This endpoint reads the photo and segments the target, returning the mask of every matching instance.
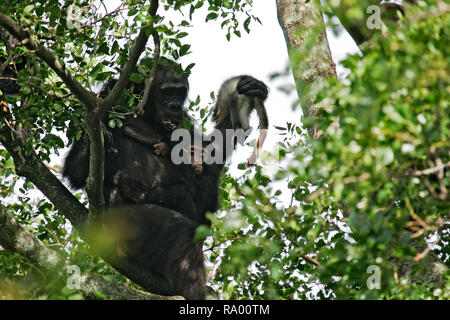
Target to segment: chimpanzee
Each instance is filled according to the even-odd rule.
[[[207,211],[216,212],[218,201],[218,186],[224,163],[230,153],[224,152],[219,163],[202,163],[200,170],[194,165],[187,164],[175,165],[168,156],[169,152],[164,155],[160,152],[165,145],[170,151],[176,142],[170,141],[170,134],[183,123],[183,119],[190,120],[182,108],[187,92],[188,84],[186,78],[175,73],[173,68],[160,67],[157,71],[144,115],[136,118],[127,118],[121,128],[105,129],[107,138],[105,142],[106,151],[105,168],[105,199],[109,209],[106,215],[106,226],[111,220],[115,223],[119,220],[127,234],[118,245],[123,253],[123,257],[138,270],[145,269],[152,277],[133,274],[127,276],[132,280],[151,292],[169,295],[180,294],[189,299],[201,299],[205,297],[205,273],[203,261],[202,243],[194,241],[195,231],[199,224],[210,224],[204,216]],[[248,120],[251,110],[256,109],[259,115],[264,114],[262,127],[268,127],[263,102],[267,96],[267,88],[261,81],[249,76],[239,76],[226,81],[220,89],[214,115],[217,130],[223,133],[223,139],[227,138],[226,129],[249,129]],[[83,187],[88,174],[89,156],[89,142],[81,140],[73,145],[65,161],[64,174],[74,187]],[[227,141],[220,141],[219,145],[224,146],[235,142]],[[160,280],[158,285],[153,280],[155,276]],[[200,149],[207,150],[207,145],[203,144]]]
[[[188,121],[193,128],[192,122],[183,107],[189,87],[186,75],[177,73],[177,65],[168,66],[159,64],[150,91],[148,101],[144,108],[144,114],[136,117],[128,116],[123,122],[123,127],[107,128],[106,119],[103,128],[105,139],[105,166],[104,189],[105,203],[107,207],[123,204],[149,203],[156,204],[181,212],[194,219],[197,211],[190,193],[184,193],[182,185],[185,176],[182,171],[190,170],[189,165],[175,166],[170,160],[171,134],[175,129],[179,128]],[[65,160],[63,172],[63,176],[67,178],[70,186],[75,189],[84,188],[89,172],[89,140],[86,133],[82,138],[73,144]],[[141,95],[145,87],[139,84],[129,85],[134,94]],[[116,80],[110,80],[100,94],[103,98],[114,85]]]
[[[225,160],[231,154],[235,143],[234,138],[226,135],[226,129],[249,129],[248,119],[251,111],[255,108],[259,113],[262,128],[267,128],[268,123],[263,104],[267,94],[267,87],[261,82],[249,76],[239,76],[226,81],[219,91],[218,99],[213,114],[216,129],[221,133],[222,140],[204,139],[226,149],[220,155],[217,162],[202,163],[202,171],[189,167],[190,171],[180,171],[179,174],[186,174],[188,178],[181,181],[184,187],[183,192],[193,197],[198,213],[198,220],[192,219],[182,213],[151,204],[137,204],[129,206],[116,206],[109,209],[106,215],[106,220],[119,225],[124,229],[126,234],[119,237],[118,245],[129,263],[137,270],[144,267],[149,273],[140,274],[136,273],[130,274],[129,278],[151,292],[167,295],[181,295],[188,299],[204,299],[206,294],[206,280],[205,269],[203,260],[202,241],[195,241],[195,232],[199,224],[206,223],[205,213],[216,211],[218,203],[218,194],[219,182]],[[202,148],[206,150],[210,147],[205,143]],[[206,156],[216,156],[210,153]]]

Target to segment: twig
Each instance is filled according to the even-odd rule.
[[[427,247],[423,252],[419,253],[417,253],[415,257],[413,259],[414,262],[416,262],[424,258],[428,253],[431,249],[430,247]]]
[[[293,202],[295,197],[295,193],[298,191],[299,187],[298,184],[295,188],[295,189],[292,193],[290,203],[289,208],[293,206]]]
[[[41,91],[46,95],[49,97],[56,99],[64,99],[69,97],[73,95],[72,91],[68,93],[63,95],[58,95],[54,93],[52,93],[46,90],[41,87],[36,85],[31,81],[27,81],[28,84],[32,87]]]
[[[158,67],[160,54],[160,41],[158,33],[155,30],[153,33],[154,44],[155,44],[153,60],[152,68],[150,72],[150,76],[146,84],[144,91],[143,97],[136,108],[135,109],[135,113],[139,114],[137,115],[142,115],[144,112],[144,108],[148,101],[149,96],[151,87],[152,87],[154,79],[156,75],[156,72]]]
[[[0,80],[7,80],[14,81],[18,81],[18,78],[8,77],[0,76]]]
[[[120,74],[119,78],[115,85],[106,98],[103,99],[100,106],[100,117],[104,116],[108,111],[116,102],[120,95],[127,85],[130,77],[134,69],[141,54],[144,50],[149,37],[146,32],[143,28],[139,33],[134,46],[130,52],[128,61]],[[159,4],[158,0],[153,0],[150,5],[148,12],[149,16],[154,17],[156,14]]]
[[[5,69],[12,61],[17,59],[18,58],[30,53],[33,54],[35,54],[35,51],[33,50],[28,50],[30,51],[22,52],[22,53],[17,55],[11,56],[1,65],[0,70],[0,74],[2,74]],[[14,62],[14,66],[16,70],[17,71],[16,67]]]
[[[309,256],[304,255],[304,256],[301,257],[308,262],[317,266],[318,267],[320,267],[320,263],[316,259],[308,257]]]
[[[49,165],[50,164],[44,163],[45,166],[50,170],[58,174],[62,174],[62,171],[61,170]]]
[[[437,176],[439,183],[440,190],[441,192],[441,196],[445,197],[446,196],[448,192],[444,181],[444,170],[445,166],[442,162],[442,161],[438,156],[436,159],[436,166],[442,168],[437,172]],[[448,162],[448,163],[450,167],[450,162]]]
[[[104,4],[102,0],[101,2],[105,9],[106,14],[102,17],[96,20],[91,23],[91,26],[103,20],[109,16],[118,12],[119,12],[125,3],[127,1],[123,1],[117,8],[110,12],[107,12],[106,6]]]
[[[450,167],[450,161],[446,163],[443,163],[441,162],[434,167],[427,169],[419,171],[417,170],[415,171],[410,175],[418,177],[416,176],[430,175],[438,172],[444,169],[445,168]]]
[[[4,28],[14,37],[21,42],[21,44],[34,51],[38,57],[44,61],[57,74],[80,101],[89,109],[94,109],[97,105],[97,99],[94,93],[84,88],[65,66],[64,62],[55,57],[49,50],[41,45],[31,37],[29,32],[23,29],[9,17],[2,13],[0,13],[0,25]]]

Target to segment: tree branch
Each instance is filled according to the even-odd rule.
[[[121,285],[115,283],[111,283],[106,281],[100,277],[88,276],[82,276],[80,280],[80,289],[83,295],[87,299],[98,299],[96,292],[100,292],[104,294],[108,299],[119,300],[184,300],[184,298],[180,296],[164,296],[150,293],[131,288],[127,286]]]
[[[88,217],[88,213],[86,209],[60,181],[51,172],[42,162],[34,151],[26,147],[26,144],[19,135],[9,124],[3,117],[0,117],[0,142],[7,150],[13,158],[17,174],[26,178],[34,184],[55,206],[81,233],[83,231]]]
[[[6,208],[0,204],[0,244],[7,250],[13,252],[18,252],[32,262],[35,266],[44,271],[50,271],[55,270],[63,265],[63,259],[59,254],[49,248],[20,225],[14,217],[8,213]]]
[[[283,31],[289,52],[290,61],[295,80],[300,103],[305,117],[314,119],[319,109],[329,107],[322,104],[314,104],[316,88],[320,88],[320,82],[329,78],[336,77],[336,68],[331,55],[325,30],[325,26],[323,20],[320,9],[314,1],[302,0],[277,0],[278,20]],[[308,126],[308,131],[311,138],[318,138],[315,126]]]
[[[309,256],[303,255],[302,258],[306,261],[318,267],[320,267],[320,264],[317,259],[308,257]]]
[[[102,100],[98,108],[93,113],[88,110],[85,120],[90,142],[90,168],[86,186],[86,191],[88,195],[90,206],[90,212],[94,217],[98,214],[103,212],[104,208],[104,196],[103,192],[104,172],[104,139],[102,129],[101,120],[116,102],[128,84],[131,75],[136,66],[138,60],[140,56],[145,49],[149,36],[146,31],[142,28],[130,53],[129,58],[120,75],[118,80],[107,97]],[[151,19],[155,16],[158,6],[158,0],[152,0],[148,13]],[[150,27],[153,28],[153,22]]]
[[[437,165],[434,167],[428,169],[422,170],[416,170],[411,173],[411,176],[417,176],[415,177],[426,175],[430,175],[438,172],[448,167],[450,167],[450,161],[446,163],[444,163],[440,162],[439,165]]]
[[[146,84],[144,91],[143,97],[136,108],[135,107],[135,112],[138,114],[143,114],[144,110],[144,107],[147,103],[149,96],[151,87],[153,83],[155,77],[159,62],[160,52],[160,41],[158,33],[155,30],[153,33],[153,37],[155,46],[153,60],[152,68],[150,72],[150,76]]]
[[[60,254],[49,248],[41,241],[20,225],[14,217],[8,213],[6,208],[0,204],[0,243],[5,249],[14,253],[18,253],[25,257],[36,267],[41,270],[54,276],[64,277],[66,275],[62,272],[68,264]],[[90,299],[98,299],[97,291],[103,293],[107,298],[119,300],[125,299],[132,300],[179,300],[184,298],[176,296],[174,297],[169,297],[148,293],[125,286],[108,282],[101,277],[88,275],[80,277],[80,290],[85,298]]]
[[[134,46],[131,51],[129,57],[128,61],[122,71],[117,82],[107,97],[102,100],[100,114],[103,115],[113,106],[119,97],[122,92],[126,87],[129,81],[129,79],[135,67],[140,56],[144,50],[149,37],[146,31],[142,29],[139,33]],[[158,0],[152,0],[148,12],[149,15],[152,19],[156,14],[159,4]],[[153,28],[153,22],[151,22],[150,30]]]
[[[72,74],[66,68],[64,63],[58,59],[46,48],[42,46],[30,36],[30,33],[24,30],[9,17],[2,13],[0,13],[0,25],[4,28],[15,38],[21,42],[21,44],[25,46],[29,49],[35,51],[36,56],[43,60],[63,81],[76,97],[89,109],[94,109],[97,105],[98,99],[94,93],[84,88]]]
[[[96,117],[96,113],[88,111],[85,115],[85,120],[86,130],[89,137],[89,146],[90,150],[89,165],[89,172],[85,188],[89,202],[89,213],[92,218],[102,214],[104,210],[105,204],[103,191],[104,177],[105,152],[104,139],[101,120]]]

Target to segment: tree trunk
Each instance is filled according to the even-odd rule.
[[[314,119],[319,109],[327,106],[319,104],[314,104],[315,96],[315,89],[319,87],[321,81],[332,77],[336,77],[336,68],[332,58],[325,30],[325,26],[323,20],[320,10],[315,6],[314,1],[300,0],[277,0],[278,20],[283,31],[289,52],[290,61],[296,84],[298,94],[304,117]],[[311,138],[317,139],[319,135],[315,126],[306,125]]]

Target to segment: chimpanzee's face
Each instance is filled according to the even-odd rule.
[[[157,78],[155,84],[156,88],[153,88],[150,98],[157,100],[152,102],[154,102],[156,122],[162,125],[165,129],[170,131],[179,126],[184,116],[184,111],[183,107],[187,96],[189,86],[188,83],[187,76],[176,74],[176,66],[172,67],[162,67],[157,70]]]

